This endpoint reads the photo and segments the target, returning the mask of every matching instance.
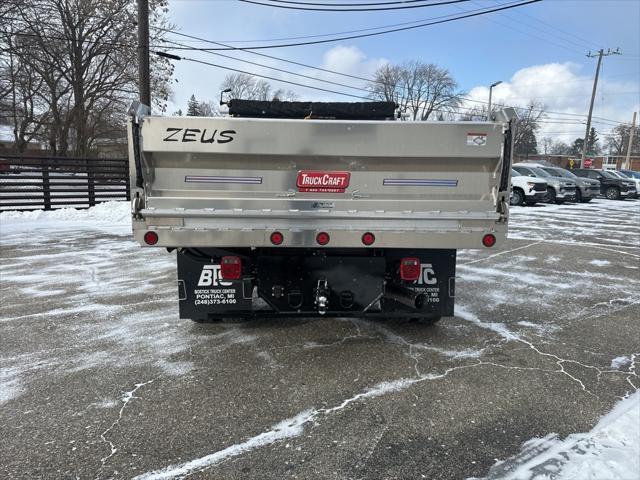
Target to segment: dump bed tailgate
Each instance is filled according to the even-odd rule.
[[[282,247],[317,247],[316,236],[320,231],[330,233],[329,247],[362,247],[363,232],[373,232],[376,238],[374,247],[454,248],[480,248],[482,235],[491,232],[501,241],[506,231],[505,185],[501,175],[504,163],[506,123],[291,120],[145,116],[137,130],[133,122],[130,127],[130,156],[139,155],[144,187],[134,191],[134,234],[142,245],[144,232],[154,229],[158,234],[158,245],[176,247],[251,247],[272,246],[269,235],[276,230],[283,234]],[[132,185],[136,179],[136,162],[132,162]]]

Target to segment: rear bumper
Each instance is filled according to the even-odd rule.
[[[307,215],[261,217],[243,216],[190,215],[184,211],[182,216],[162,216],[155,212],[132,222],[134,238],[143,246],[149,246],[144,241],[144,234],[148,231],[156,232],[159,240],[153,246],[166,247],[233,248],[244,247],[257,248],[264,247],[273,248],[270,237],[273,232],[281,232],[284,240],[277,247],[302,248],[318,248],[317,235],[321,232],[329,233],[330,241],[322,248],[483,248],[482,237],[488,233],[494,234],[499,245],[506,237],[506,223],[498,222],[499,214],[491,212],[465,212],[412,214],[407,212],[405,217],[400,216],[392,217],[388,214],[349,215],[332,212],[322,215],[317,212]],[[368,247],[363,244],[362,237],[367,231],[375,235],[375,242]]]

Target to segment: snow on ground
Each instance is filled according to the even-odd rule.
[[[527,441],[522,450],[516,457],[496,463],[491,469],[485,480],[637,480],[640,474],[640,390],[636,392],[618,403],[610,413],[603,417],[590,432],[573,434],[562,440],[553,434]]]
[[[208,343],[208,347],[223,350],[234,344],[252,343],[257,339],[234,328],[198,340],[177,320],[172,292],[165,288],[173,279],[173,257],[141,258],[129,254],[134,242],[121,239],[104,239],[86,249],[71,253],[62,245],[40,252],[27,250],[20,258],[3,261],[1,272],[21,284],[23,293],[33,297],[62,296],[65,301],[61,307],[32,314],[1,318],[0,322],[25,322],[46,314],[50,319],[97,310],[112,320],[109,324],[93,322],[68,333],[91,354],[80,351],[67,359],[46,353],[3,359],[8,367],[0,371],[0,405],[23,394],[23,377],[28,372],[68,372],[95,367],[116,367],[128,364],[153,364],[167,374],[180,377],[194,368],[189,361],[175,361],[170,355],[188,350],[196,341]],[[532,331],[549,341],[565,320],[611,311],[640,302],[639,282],[620,276],[610,261],[594,259],[574,271],[564,268],[561,257],[547,256],[543,266],[533,266],[539,259],[523,251],[542,242],[576,244],[577,249],[587,236],[591,247],[623,255],[627,262],[625,268],[639,268],[640,217],[628,214],[633,207],[640,216],[640,203],[600,201],[591,204],[513,209],[509,237],[530,241],[525,245],[492,254],[501,258],[499,267],[482,265],[488,255],[475,251],[459,252],[461,287],[486,299],[487,308],[520,304],[535,317],[544,309],[555,312],[558,323],[542,324],[529,321],[526,316],[512,323],[525,328],[517,332],[502,322],[481,320],[475,313],[461,306],[455,310],[458,317],[509,340],[534,349],[527,337]],[[562,441],[555,433],[525,442],[521,454],[493,465],[486,479],[573,480],[632,479],[640,470],[640,394],[637,390],[620,403],[589,432],[569,435]],[[417,366],[421,351],[435,351],[449,358],[481,358],[484,349],[446,350],[424,343],[410,343],[375,323],[367,327],[379,331],[389,342],[408,346],[410,355],[416,362],[416,377],[382,382],[331,406],[306,410],[245,441],[205,456],[146,473],[139,478],[169,478],[189,474],[252,450],[286,439],[300,436],[314,422],[355,402],[404,390],[413,385],[445,376],[450,372],[475,365],[449,368],[444,374],[422,373]],[[67,209],[48,212],[0,212],[0,242],[15,243],[20,237],[31,249],[51,231],[70,231],[76,240],[90,231],[103,231],[121,236],[130,235],[130,207],[128,202],[109,202],[84,210]],[[131,297],[130,304],[112,303],[108,294],[110,289],[157,295],[147,303],[158,302],[146,313],[135,310],[139,299]],[[567,299],[592,295],[595,288],[608,294],[608,302],[592,303],[588,309],[572,305]],[[635,371],[636,355],[621,355],[611,360],[610,369]],[[122,260],[136,263],[139,278],[121,278],[118,264]],[[99,408],[113,408],[117,401],[107,397],[95,405]],[[41,267],[36,274],[24,267],[26,261]],[[597,223],[585,221],[586,212],[600,216]],[[41,284],[38,292],[27,286],[37,279]],[[505,295],[504,284],[510,284],[510,295]]]
[[[68,230],[91,229],[106,230],[110,233],[130,233],[131,225],[131,214],[129,202],[109,201],[87,209],[81,209],[67,208],[49,211],[38,210],[32,211],[6,211],[0,212],[0,230],[1,240],[6,240],[8,235],[12,233],[34,230],[42,231],[51,230]]]

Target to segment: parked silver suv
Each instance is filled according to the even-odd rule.
[[[545,202],[550,203],[555,203],[560,204],[566,201],[575,201],[576,195],[576,182],[568,178],[563,177],[553,176],[540,168],[537,164],[521,162],[513,165],[513,168],[522,175],[540,178],[547,182],[547,194],[545,198]]]
[[[596,197],[600,194],[600,182],[594,179],[579,177],[567,170],[557,167],[541,166],[540,168],[553,176],[562,177],[569,179],[575,182],[577,187],[576,192],[576,202],[581,202],[585,203]]]

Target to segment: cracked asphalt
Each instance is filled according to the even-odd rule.
[[[524,441],[556,432],[560,437],[589,430],[621,398],[640,387],[636,365],[640,359],[640,202],[595,200],[588,204],[513,209],[509,241],[500,251],[463,251],[459,253],[456,315],[431,328],[408,322],[329,318],[301,320],[273,319],[236,324],[197,324],[177,318],[174,257],[159,249],[140,249],[123,230],[42,229],[1,234],[0,401],[0,476],[11,479],[74,478],[314,479],[460,479],[486,476],[496,461],[517,455]]]

